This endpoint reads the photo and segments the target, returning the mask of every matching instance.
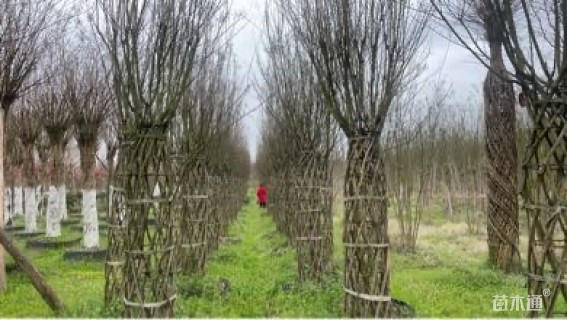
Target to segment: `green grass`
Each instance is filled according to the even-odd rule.
[[[336,270],[327,274],[324,283],[320,285],[309,284],[299,287],[295,280],[295,252],[287,244],[283,236],[277,233],[270,217],[251,201],[242,210],[237,220],[230,228],[230,236],[239,238],[240,242],[223,245],[209,257],[207,274],[203,277],[181,277],[177,278],[178,294],[176,317],[341,317],[343,293],[342,288],[344,254],[341,239],[342,224],[340,212],[336,212],[334,227],[335,249],[334,255]],[[524,317],[526,312],[492,312],[493,295],[527,295],[523,276],[505,275],[486,266],[486,255],[471,254],[470,242],[479,239],[474,236],[456,233],[433,233],[419,239],[416,254],[391,254],[391,286],[392,296],[408,303],[414,307],[419,317]],[[26,254],[46,277],[49,283],[61,297],[67,308],[65,317],[115,317],[121,315],[113,310],[105,311],[103,304],[104,280],[104,264],[95,262],[77,263],[62,261],[63,250],[45,251],[24,250]],[[9,290],[4,294],[0,294],[0,317],[54,317],[22,272],[9,273]],[[230,292],[224,296],[219,289],[220,279],[226,279],[230,284]],[[440,213],[436,212],[431,215],[435,225],[443,225]],[[558,310],[566,310],[566,305],[562,300]],[[18,239],[18,246],[23,247],[24,242]],[[65,234],[71,233],[68,228],[63,228]]]
[[[302,288],[298,287],[295,280],[295,252],[288,247],[284,238],[276,233],[275,226],[267,215],[261,214],[259,209],[254,205],[250,205],[242,211],[238,220],[231,228],[231,234],[240,238],[242,242],[232,245],[223,247],[212,255],[207,275],[202,280],[190,279],[180,283],[180,292],[183,298],[178,304],[178,316],[203,317],[207,316],[216,317],[332,317],[339,315],[341,300],[341,285],[337,282],[331,283],[323,289],[313,285],[307,285]],[[230,294],[223,298],[217,288],[220,278],[229,280],[231,287]],[[203,291],[198,297],[186,293]]]

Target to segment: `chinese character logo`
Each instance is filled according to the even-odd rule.
[[[543,295],[531,295],[527,296],[527,299],[519,295],[516,295],[508,297],[507,295],[494,295],[493,298],[493,311],[497,312],[508,311],[543,311]],[[547,296],[545,292],[544,291],[544,295]],[[526,305],[524,302],[527,300]]]
[[[502,296],[496,295],[493,298],[493,311],[497,312],[500,311],[507,311],[508,309],[508,302],[507,298],[509,298],[505,295],[500,295]]]

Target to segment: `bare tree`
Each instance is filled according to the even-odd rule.
[[[31,233],[37,232],[37,206],[35,192],[37,186],[38,180],[35,163],[35,148],[36,142],[40,135],[42,128],[40,122],[40,114],[38,108],[33,103],[25,102],[16,107],[13,120],[18,127],[17,135],[22,144],[23,150],[24,183],[26,196],[25,201],[25,231]]]
[[[287,25],[281,8],[275,7],[272,11],[268,7],[265,16],[266,43],[265,49],[268,60],[262,67],[263,85],[261,93],[265,98],[266,115],[278,124],[272,128],[281,131],[276,144],[284,147],[271,149],[275,156],[286,161],[285,167],[289,169],[287,188],[289,210],[284,211],[283,220],[277,220],[287,232],[290,241],[297,248],[297,273],[300,283],[309,280],[320,281],[324,270],[330,265],[332,254],[332,187],[330,157],[336,143],[338,128],[324,104],[321,92],[318,87],[315,72],[306,53],[296,39],[294,39]],[[274,188],[282,187],[275,184]]]
[[[49,187],[47,204],[46,223],[46,237],[57,237],[61,236],[61,221],[63,217],[61,209],[61,202],[59,193],[59,189],[63,188],[65,171],[64,166],[64,158],[65,150],[69,137],[69,132],[72,126],[71,111],[64,95],[65,87],[64,75],[65,57],[61,52],[57,52],[56,55],[49,65],[42,70],[48,74],[47,78],[42,81],[41,85],[31,92],[30,103],[34,104],[36,109],[41,110],[42,114],[42,124],[49,141],[50,155],[52,170],[49,179]]]
[[[442,83],[436,83],[430,86],[425,83],[419,83],[408,88],[400,97],[395,100],[386,125],[384,141],[385,147],[385,163],[387,174],[387,182],[389,194],[394,200],[392,206],[400,228],[399,249],[403,252],[413,252],[416,248],[420,225],[428,202],[426,188],[432,178],[434,158],[431,154],[433,150],[431,143],[439,129],[439,114],[447,98],[447,90],[442,87]]]
[[[427,15],[410,8],[410,1],[360,1],[334,0],[330,1],[294,0],[280,0],[295,35],[306,51],[314,68],[327,106],[349,140],[348,161],[345,178],[345,216],[343,241],[345,245],[345,315],[352,317],[390,316],[394,314],[391,307],[386,185],[380,140],[385,121],[392,102],[402,91],[406,84],[418,75],[416,64],[423,43]]]
[[[56,12],[56,0],[8,0],[0,2],[0,141],[0,194],[4,195],[4,130],[5,116],[9,111],[10,107],[27,88],[26,82],[39,60],[46,45],[46,40],[49,36],[47,32],[57,19]],[[6,280],[3,256],[3,249],[0,248],[0,293],[6,289]],[[4,197],[0,197],[0,220],[3,224]]]
[[[83,244],[86,249],[94,249],[99,247],[98,216],[96,205],[97,201],[96,182],[94,174],[97,149],[101,127],[105,122],[111,106],[112,101],[109,80],[100,61],[100,57],[96,55],[97,51],[90,48],[90,53],[80,54],[80,50],[74,50],[76,60],[68,65],[65,72],[65,99],[73,111],[72,116],[75,128],[80,153],[82,176],[82,201],[83,227],[84,231]]]
[[[432,1],[443,22],[450,28],[452,35],[495,75],[506,81],[518,84],[522,90],[521,103],[527,107],[533,124],[530,135],[530,141],[525,150],[523,160],[522,195],[529,222],[528,277],[528,294],[543,296],[545,314],[550,317],[554,312],[558,295],[567,296],[567,285],[554,282],[551,295],[542,294],[547,279],[562,279],[565,272],[564,247],[561,253],[556,252],[554,243],[562,243],[567,237],[565,226],[565,202],[567,189],[564,180],[565,172],[564,168],[567,151],[565,140],[567,119],[565,110],[567,106],[565,84],[565,77],[567,73],[567,39],[565,39],[567,3],[562,0],[540,1],[488,0],[481,2],[489,17],[490,44],[488,53],[475,36],[474,27],[465,16],[452,8],[466,8],[468,3],[458,2],[452,7],[444,1]],[[499,55],[500,48],[504,49],[512,71],[508,72],[502,68],[502,61],[491,59]],[[529,311],[528,316],[534,317],[538,311]]]
[[[14,217],[18,215],[23,215],[23,210],[22,203],[23,199],[22,194],[22,183],[23,185],[21,169],[24,159],[22,144],[19,138],[18,139],[19,127],[17,121],[15,121],[13,111],[8,117],[6,132],[7,137],[5,147],[6,147],[5,160],[6,158],[5,169],[6,173],[7,191],[6,197],[4,222],[8,223],[12,222]]]
[[[181,171],[179,185],[182,190],[183,198],[182,203],[184,214],[181,221],[181,228],[188,231],[180,235],[180,257],[179,264],[184,274],[204,274],[206,266],[209,248],[216,248],[221,236],[221,224],[223,220],[218,214],[226,213],[225,208],[216,209],[216,205],[222,205],[219,197],[216,201],[211,201],[213,194],[213,174],[219,172],[214,172],[212,154],[221,153],[218,144],[212,144],[220,122],[214,121],[225,114],[231,121],[236,115],[234,108],[239,108],[238,101],[240,97],[235,93],[231,77],[234,67],[232,60],[232,53],[229,46],[219,46],[209,36],[200,51],[199,60],[195,72],[195,79],[191,88],[184,97],[183,102],[176,119],[176,126],[174,130],[180,155],[184,158],[180,161]]]
[[[125,256],[109,257],[109,262],[125,260],[123,266],[123,299],[126,317],[173,317],[176,295],[173,275],[176,267],[176,233],[172,227],[177,220],[173,199],[176,193],[170,155],[172,145],[168,138],[169,128],[185,93],[191,85],[196,54],[206,32],[215,22],[225,3],[220,0],[177,1],[137,0],[119,1],[109,0],[99,0],[93,17],[97,31],[107,50],[111,66],[113,86],[121,127],[120,139],[129,146],[120,150],[116,179],[117,187],[124,190],[125,199]],[[147,221],[151,216],[155,217],[156,226],[150,234]],[[111,290],[106,293],[118,299],[120,291]],[[120,224],[119,218],[111,217],[111,224]],[[107,268],[122,268],[121,266],[107,263]],[[113,277],[106,281],[121,281]],[[110,288],[120,288],[110,284]],[[159,188],[159,195],[154,191]],[[116,300],[108,297],[107,301]]]

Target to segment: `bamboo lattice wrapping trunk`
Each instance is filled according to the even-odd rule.
[[[384,166],[379,144],[379,139],[371,136],[363,136],[349,139],[347,159],[347,168],[345,178],[345,211],[343,240],[345,248],[345,278],[344,282],[345,300],[345,316],[361,318],[382,317],[392,317],[392,313],[389,282],[390,282],[389,249],[386,188]]]
[[[522,187],[523,205],[527,213],[529,230],[528,265],[528,291],[530,295],[539,295],[543,297],[543,313],[548,317],[557,314],[564,315],[566,310],[555,310],[559,299],[567,300],[567,286],[564,279],[567,264],[567,166],[566,162],[567,154],[567,94],[563,93],[534,103],[532,118],[534,123],[530,135],[530,139],[524,154],[523,167],[524,174]],[[537,317],[538,311],[528,311],[528,317]]]
[[[521,264],[519,248],[519,226],[517,178],[518,169],[517,164],[516,127],[515,103],[513,85],[501,74],[497,74],[493,70],[489,71],[484,83],[484,104],[486,133],[487,183],[487,228],[489,255],[489,262],[499,269],[508,272],[518,272],[521,268]],[[492,51],[496,56],[492,66],[498,70],[503,69],[501,50],[493,49]]]
[[[125,139],[133,144],[123,150],[123,156],[121,160],[128,164],[120,173],[124,180],[124,191],[126,198],[125,212],[126,228],[124,247],[125,256],[124,275],[124,295],[125,317],[161,318],[174,316],[176,293],[174,277],[176,269],[176,248],[179,229],[177,225],[174,202],[175,197],[174,174],[172,167],[169,141],[167,137],[167,126],[150,125],[145,127],[138,128],[137,132]],[[155,219],[155,228],[150,226],[149,222],[151,218]],[[154,193],[157,188],[160,193]]]
[[[194,167],[189,168],[190,173],[184,180],[182,199],[182,209],[180,243],[180,265],[182,273],[188,274],[205,275],[208,254],[207,243],[208,219],[211,206],[209,179],[208,173],[205,165],[200,160]]]
[[[121,299],[123,292],[122,282],[123,280],[123,269],[125,257],[124,254],[124,240],[126,228],[125,220],[126,204],[126,199],[124,189],[110,186],[108,196],[110,200],[109,206],[108,227],[108,245],[105,263],[105,305],[108,307],[114,304],[121,303]],[[116,170],[120,173],[120,164]],[[120,183],[118,180],[114,182]]]
[[[296,177],[296,183],[294,187],[297,201],[296,221],[294,221],[298,231],[296,238],[298,279],[300,283],[310,280],[315,281],[321,281],[323,273],[330,262],[328,247],[328,220],[331,213],[328,194],[330,190],[330,175],[326,159],[315,152],[304,152]]]
[[[213,251],[218,249],[219,244],[220,240],[220,232],[221,216],[223,208],[220,201],[216,201],[211,204],[211,209],[207,218],[207,247],[209,251]],[[223,192],[221,182],[221,178],[215,175],[209,177],[210,188],[211,192],[210,193],[211,197],[215,199]]]

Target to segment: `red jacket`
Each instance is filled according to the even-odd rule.
[[[265,186],[259,186],[257,189],[256,196],[257,194],[257,201],[260,203],[267,203],[267,190]]]

